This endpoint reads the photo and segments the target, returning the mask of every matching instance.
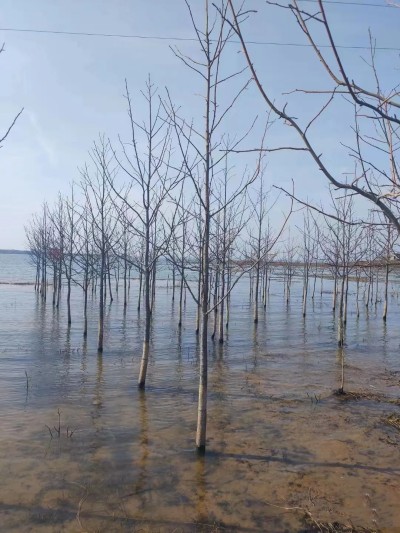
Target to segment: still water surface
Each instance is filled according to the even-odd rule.
[[[350,524],[372,530],[395,531],[400,525],[400,432],[384,423],[386,416],[400,413],[398,402],[400,378],[400,317],[396,285],[392,289],[387,325],[381,319],[381,303],[356,318],[351,297],[346,350],[346,390],[367,393],[367,397],[339,398],[332,393],[340,384],[341,367],[336,345],[336,328],[331,306],[330,282],[325,279],[323,295],[318,292],[305,320],[301,315],[301,281],[295,281],[289,307],[285,303],[280,279],[271,282],[269,303],[256,328],[253,323],[247,281],[240,282],[233,296],[228,337],[224,345],[210,343],[208,448],[205,458],[197,458],[194,449],[198,377],[197,340],[194,333],[195,309],[188,293],[183,329],[177,327],[178,304],[173,302],[165,280],[158,283],[152,335],[152,355],[145,394],[136,389],[143,331],[142,317],[136,312],[137,283],[132,281],[130,306],[124,315],[122,298],[107,306],[105,350],[101,357],[96,352],[97,300],[91,302],[88,340],[82,336],[82,294],[76,287],[73,293],[73,324],[69,330],[64,306],[58,311],[39,301],[30,285],[0,284],[0,532],[10,532],[184,532],[199,531],[288,532],[311,531],[304,520]],[[28,281],[29,273],[9,278],[17,268],[0,271],[0,281]],[[24,256],[6,256],[19,262]]]

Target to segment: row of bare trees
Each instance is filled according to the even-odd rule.
[[[200,341],[198,416],[196,442],[199,451],[205,451],[207,410],[208,344],[210,336],[224,342],[224,326],[229,320],[229,301],[232,290],[245,273],[249,272],[254,303],[254,322],[258,323],[260,302],[266,307],[271,266],[278,254],[277,243],[284,233],[290,213],[291,206],[279,228],[272,229],[267,217],[273,203],[268,200],[263,172],[265,154],[285,150],[307,153],[334,189],[332,211],[315,207],[304,216],[301,252],[295,251],[290,237],[286,237],[280,253],[284,276],[285,298],[289,303],[292,279],[300,263],[303,274],[303,317],[307,315],[307,302],[315,297],[316,281],[324,269],[334,279],[333,310],[338,309],[338,345],[344,345],[349,282],[353,275],[360,282],[363,271],[368,271],[366,306],[377,293],[377,262],[385,262],[385,320],[387,315],[388,282],[393,249],[400,227],[398,214],[399,178],[396,157],[399,146],[396,89],[383,93],[377,72],[373,44],[371,48],[371,66],[375,90],[358,86],[346,72],[331,31],[322,0],[318,0],[317,12],[307,12],[295,0],[288,6],[267,1],[265,9],[287,9],[293,16],[327,72],[332,87],[323,90],[296,88],[296,92],[312,97],[316,93],[327,93],[327,100],[314,116],[295,119],[286,102],[280,105],[257,74],[242,31],[242,23],[250,15],[245,6],[236,7],[234,0],[221,0],[214,5],[204,0],[204,25],[199,25],[188,1],[188,11],[198,43],[198,55],[190,58],[176,48],[172,52],[198,77],[203,109],[200,120],[185,116],[168,91],[161,99],[149,79],[143,94],[148,109],[144,120],[137,116],[126,84],[130,137],[115,144],[103,135],[93,146],[88,164],[82,169],[80,181],[74,185],[68,198],[61,198],[53,209],[46,205],[26,231],[37,269],[36,288],[45,300],[50,269],[53,276],[53,305],[59,305],[62,282],[67,286],[68,325],[72,321],[70,301],[72,283],[80,284],[85,294],[85,335],[87,331],[86,308],[89,288],[98,295],[99,313],[98,350],[103,352],[104,300],[113,298],[112,278],[119,289],[119,275],[123,271],[124,305],[128,305],[129,280],[132,268],[138,272],[140,283],[138,309],[144,303],[144,339],[138,384],[144,390],[149,359],[152,312],[156,288],[157,269],[162,261],[168,261],[172,269],[174,297],[176,276],[180,278],[179,321],[182,325],[182,304],[185,290],[191,294],[198,308],[196,328]],[[324,161],[311,130],[319,125],[326,110],[343,96],[349,101],[353,122],[354,142],[348,149],[355,167],[351,181],[340,180]],[[244,144],[255,123],[251,121],[244,132],[227,135],[226,120],[253,82],[267,111],[267,122],[256,147],[248,149]],[[271,121],[289,125],[301,144],[269,147],[265,144]],[[365,221],[355,219],[353,195],[358,195],[373,203],[382,215]],[[232,37],[239,40],[245,62],[237,71],[229,71],[230,62],[225,60]],[[321,26],[331,48],[332,56],[325,56],[314,40],[315,25]],[[242,160],[252,154],[255,159],[234,178],[230,164],[238,152]],[[210,332],[210,317],[214,317],[214,330]],[[295,192],[285,191],[293,200]],[[318,210],[322,218],[316,220]]]

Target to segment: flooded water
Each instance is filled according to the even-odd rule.
[[[355,393],[337,397],[333,392],[340,385],[341,359],[336,346],[336,328],[329,282],[325,280],[322,297],[318,291],[305,319],[301,315],[301,281],[294,282],[290,304],[286,306],[282,283],[276,278],[271,284],[269,301],[255,328],[247,281],[240,282],[233,295],[228,336],[224,345],[210,343],[208,432],[206,457],[198,458],[194,450],[197,403],[198,364],[194,306],[188,293],[183,329],[178,329],[178,303],[173,304],[166,280],[158,283],[152,334],[152,353],[145,394],[137,390],[143,323],[136,310],[137,282],[132,281],[130,303],[125,315],[121,298],[107,305],[105,349],[101,357],[96,352],[97,300],[91,302],[88,339],[82,337],[82,292],[74,288],[72,327],[67,329],[66,308],[56,310],[38,300],[31,285],[0,284],[0,532],[181,532],[204,531],[282,532],[327,531],[322,524],[336,523],[374,531],[400,531],[400,431],[384,422],[392,414],[400,416],[399,397],[400,375],[400,317],[396,285],[392,290],[387,324],[383,324],[381,302],[356,317],[351,293],[345,353],[345,390]]]

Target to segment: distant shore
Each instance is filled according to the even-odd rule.
[[[27,250],[6,249],[0,249],[0,254],[28,254],[31,253]]]

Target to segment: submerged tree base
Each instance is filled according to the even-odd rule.
[[[196,444],[196,449],[197,455],[203,457],[205,454],[206,450],[206,446],[204,445],[197,446]]]
[[[343,388],[338,388],[340,389],[335,389],[333,392],[334,395],[337,396],[342,396],[347,394],[344,390]]]

